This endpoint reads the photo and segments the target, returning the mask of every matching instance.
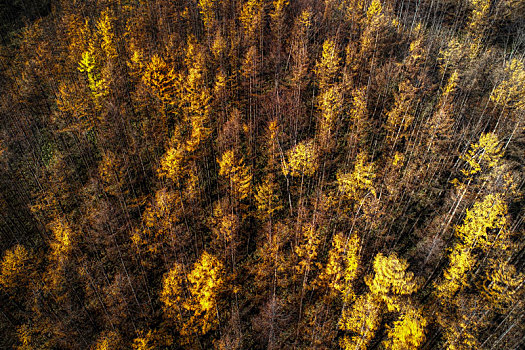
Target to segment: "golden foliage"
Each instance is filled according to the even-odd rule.
[[[214,9],[216,2],[216,0],[199,0],[198,3],[199,11],[201,14],[204,23],[204,27],[208,30],[210,30],[212,26],[214,19]]]
[[[248,0],[243,6],[239,17],[244,29],[246,37],[249,41],[253,41],[256,35],[256,31],[259,29],[262,24],[264,12],[263,9],[263,2],[260,0]]]
[[[523,62],[515,58],[506,63],[504,71],[505,78],[496,86],[491,95],[490,98],[494,103],[504,108],[525,109],[525,87],[523,83],[525,80],[525,70]]]
[[[354,300],[353,283],[357,276],[360,261],[359,254],[361,243],[359,237],[354,234],[350,238],[346,238],[343,234],[339,233],[332,238],[332,246],[328,254],[328,261],[325,268],[318,278],[321,283],[327,283],[332,290],[341,293],[344,302],[348,303]]]
[[[244,161],[243,158],[237,159],[233,151],[229,150],[222,155],[221,159],[217,159],[220,167],[219,175],[229,179],[229,187],[234,197],[240,200],[247,198],[251,191],[251,180],[252,182],[251,168],[244,165]]]
[[[318,248],[320,241],[320,236],[319,232],[313,225],[309,224],[305,224],[302,228],[302,236],[298,245],[295,246],[295,252],[299,258],[297,266],[295,268],[297,274],[301,275],[305,274],[307,276],[317,257],[318,252]]]
[[[218,293],[222,290],[224,283],[224,270],[222,262],[205,251],[194,265],[193,269],[187,276],[189,283],[189,291],[191,295],[191,299],[183,303],[183,307],[192,313],[190,319],[181,330],[182,335],[201,334],[205,334],[216,326],[218,322],[218,309],[217,311]]]
[[[332,86],[321,93],[319,104],[319,108],[321,112],[319,124],[319,141],[323,148],[329,148],[329,145],[334,143],[332,136],[334,130],[338,123],[339,116],[341,112],[343,104],[343,98],[340,89],[337,87]]]
[[[500,194],[489,194],[481,201],[475,203],[471,209],[467,209],[466,216],[462,225],[456,227],[456,235],[461,241],[466,248],[471,250],[477,247],[486,250],[501,242],[496,242],[496,238],[506,238],[505,232],[507,220],[507,206]]]
[[[96,343],[91,349],[94,350],[116,350],[120,348],[120,342],[121,340],[119,334],[114,331],[109,331],[111,332],[104,332],[99,338]]]
[[[340,58],[336,49],[336,46],[334,41],[330,39],[324,40],[322,53],[321,60],[317,62],[316,66],[315,71],[319,85],[320,90],[322,91],[328,88],[330,83],[332,83],[339,69]]]
[[[82,53],[82,58],[79,64],[78,71],[86,73],[88,81],[88,86],[91,91],[93,97],[98,107],[99,101],[102,97],[109,95],[109,89],[107,81],[101,77],[99,64],[96,60],[93,47],[90,47],[90,49]]]
[[[53,233],[53,238],[50,243],[52,258],[58,261],[61,261],[67,257],[72,248],[72,239],[73,233],[68,222],[63,219],[56,219],[48,225]]]
[[[160,295],[160,301],[162,301],[164,313],[173,320],[178,321],[182,320],[182,307],[184,300],[184,285],[185,277],[182,265],[174,263],[169,271],[164,275],[162,283],[162,289]]]
[[[409,306],[408,309],[400,316],[398,320],[394,322],[393,328],[388,328],[388,339],[384,343],[386,349],[393,350],[416,350],[425,342],[425,328],[427,325],[427,320],[422,316],[421,311]]]
[[[401,306],[398,296],[409,295],[417,291],[419,287],[413,273],[407,271],[408,265],[407,261],[398,257],[394,252],[387,257],[380,253],[374,259],[373,267],[375,272],[374,277],[368,276],[365,280],[372,294],[376,297],[385,302],[389,311],[399,311]]]
[[[175,102],[175,95],[177,87],[177,78],[173,69],[168,67],[167,63],[158,55],[154,55],[146,66],[141,80],[148,86],[154,90],[160,100],[167,105],[173,105]]]
[[[113,24],[114,18],[111,11],[109,9],[105,9],[101,14],[99,19],[97,23],[97,33],[101,39],[101,46],[105,53],[108,58],[117,58],[116,38],[114,33]]]
[[[255,198],[257,205],[258,216],[263,220],[267,219],[272,217],[273,213],[279,211],[284,207],[280,203],[280,199],[278,195],[278,186],[271,179],[267,177],[262,183],[256,186]]]
[[[282,168],[284,174],[287,175],[289,174],[294,177],[311,176],[316,172],[319,166],[317,150],[313,141],[303,141],[287,152],[288,161],[283,163]]]
[[[491,262],[491,268],[487,270],[481,293],[488,301],[490,306],[494,307],[498,311],[503,312],[510,306],[516,305],[515,304],[519,295],[518,291],[520,286],[525,280],[525,275],[522,273],[517,273],[516,268],[506,261],[501,261],[501,259],[497,259],[492,261]]]
[[[467,249],[463,249],[461,245],[456,245],[456,246],[450,255],[450,259],[449,266],[444,273],[445,280],[437,285],[437,294],[442,303],[446,303],[450,301],[458,290],[468,285],[468,273],[473,267],[475,263],[475,260]]]
[[[347,199],[356,200],[363,198],[365,194],[369,192],[375,195],[374,180],[376,176],[375,171],[375,164],[368,161],[368,156],[364,150],[357,155],[354,167],[354,171],[351,173],[347,173],[337,172],[337,182],[339,190]]]
[[[185,148],[181,147],[175,143],[169,148],[161,158],[160,167],[157,171],[159,177],[163,178],[165,177],[171,179],[176,185],[180,184],[181,177],[183,176],[185,160]]]
[[[339,325],[339,329],[345,331],[351,331],[357,335],[351,336],[346,334],[341,338],[340,343],[341,348],[345,350],[366,350],[369,343],[373,337],[380,324],[381,311],[380,306],[371,294],[365,294],[360,296],[350,309],[343,309],[343,313]]]
[[[497,135],[493,133],[487,133],[481,135],[478,142],[472,145],[467,153],[460,158],[468,164],[467,169],[462,169],[461,172],[466,176],[471,176],[479,173],[482,169],[484,170],[495,167],[498,163],[503,154],[502,154]]]
[[[13,289],[19,287],[23,287],[29,276],[31,265],[31,253],[23,246],[19,244],[8,250],[7,250],[0,264],[0,285],[7,289]]]

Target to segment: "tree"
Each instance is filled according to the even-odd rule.
[[[318,156],[315,145],[312,141],[303,141],[288,151],[288,161],[283,163],[282,166],[283,173],[286,175],[290,174],[291,176],[296,177],[312,176],[318,170]]]
[[[421,311],[410,306],[399,318],[398,320],[394,322],[393,327],[388,329],[388,338],[384,343],[385,349],[398,350],[416,350],[425,342],[425,329],[427,325],[427,320],[422,316]]]
[[[31,251],[29,251],[22,245],[18,244],[12,248],[6,251],[0,264],[0,286],[10,291],[15,291],[26,287],[31,277],[33,268],[32,256]]]
[[[232,197],[239,201],[247,198],[251,191],[251,186],[252,176],[250,167],[244,166],[244,158],[237,159],[232,149],[222,155],[221,159],[216,159],[220,166],[219,175],[227,179],[229,184],[228,185]]]
[[[324,269],[318,278],[318,283],[327,285],[330,289],[330,294],[336,293],[341,296],[344,303],[349,304],[353,301],[355,297],[353,284],[357,277],[360,263],[359,251],[361,248],[361,243],[358,235],[352,235],[349,239],[339,232],[332,239],[332,246],[328,254],[328,260]]]
[[[375,256],[373,265],[375,276],[367,276],[365,280],[372,294],[379,300],[384,301],[389,311],[401,311],[403,304],[401,297],[410,295],[419,289],[419,285],[412,272],[406,271],[408,267],[406,260],[398,258],[394,252],[387,257],[380,253]]]
[[[461,170],[462,174],[469,178],[473,175],[478,174],[481,170],[485,171],[496,166],[502,156],[501,147],[499,144],[499,140],[496,134],[492,133],[483,133],[480,137],[478,142],[472,145],[466,154],[460,158],[466,162],[467,168]]]
[[[190,312],[189,318],[185,323],[181,331],[183,336],[204,335],[217,326],[219,319],[219,308],[218,304],[219,300],[218,296],[222,289],[225,283],[223,265],[220,260],[204,251],[197,262],[193,265],[193,270],[186,276],[189,284],[188,288],[191,298],[187,300],[183,303],[183,307]]]
[[[339,191],[346,199],[357,201],[363,198],[368,193],[375,195],[374,183],[373,182],[376,176],[375,171],[375,165],[373,162],[369,162],[366,152],[362,151],[357,155],[353,172],[351,173],[347,173],[337,172],[337,182]]]
[[[177,263],[174,263],[169,271],[164,275],[162,283],[162,289],[160,295],[160,301],[162,302],[164,314],[170,319],[180,326],[182,320],[184,308],[183,309],[185,298],[185,278],[183,266]]]
[[[345,331],[349,331],[356,334],[352,336],[345,334],[340,341],[340,346],[345,350],[349,350],[353,349],[358,350],[366,350],[380,324],[381,311],[380,306],[372,295],[368,293],[358,298],[350,310],[344,309],[339,325],[339,329]]]
[[[321,60],[317,62],[315,71],[317,78],[319,86],[320,91],[325,91],[333,82],[335,78],[340,67],[339,68],[340,59],[336,50],[335,44],[333,40],[328,39],[324,41],[322,53]]]

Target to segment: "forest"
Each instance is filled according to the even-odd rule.
[[[33,350],[275,349],[412,350],[523,349],[525,345],[525,117],[525,0],[5,0],[0,3],[0,349]]]

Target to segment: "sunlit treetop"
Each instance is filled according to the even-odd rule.
[[[221,158],[216,160],[219,164],[219,175],[229,180],[229,187],[233,195],[240,200],[247,198],[251,190],[251,180],[252,182],[251,168],[245,165],[243,157],[238,158],[232,150],[228,150],[223,154]]]
[[[317,257],[318,252],[318,248],[320,241],[320,234],[318,230],[312,224],[307,224],[302,227],[302,235],[300,243],[295,247],[295,251],[299,259],[298,266],[296,266],[296,270],[298,274],[308,273],[312,266],[314,261]]]
[[[96,343],[91,349],[94,350],[115,350],[120,349],[120,342],[121,340],[119,334],[114,331],[109,331],[111,332],[104,332],[101,337],[100,336]]]
[[[506,64],[504,71],[505,77],[495,88],[489,99],[496,104],[505,107],[519,109],[521,110],[525,108],[525,84],[522,83],[525,81],[525,70],[523,61],[514,58]]]
[[[185,154],[185,148],[175,144],[169,148],[163,156],[161,160],[160,167],[158,170],[158,176],[162,178],[165,177],[171,179],[174,183],[178,185],[182,175],[183,175],[184,164]]]
[[[214,18],[214,8],[216,1],[214,0],[198,0],[198,4],[202,18],[204,23],[204,27],[208,29],[211,28]]]
[[[105,53],[108,58],[117,58],[116,41],[113,25],[112,23],[114,20],[111,10],[107,9],[102,12],[99,20],[97,23],[97,32],[101,39],[101,46]]]
[[[369,22],[377,23],[383,16],[382,13],[383,9],[382,4],[380,0],[373,0],[367,10],[367,17]]]
[[[467,169],[462,169],[461,172],[466,176],[471,176],[477,174],[482,170],[495,167],[498,163],[503,154],[501,148],[497,135],[493,133],[487,133],[481,135],[478,142],[472,144],[468,152],[460,158],[467,162]]]
[[[162,283],[162,289],[160,295],[160,300],[163,304],[163,308],[165,313],[174,320],[180,320],[182,316],[182,304],[184,300],[184,283],[185,279],[183,267],[179,263],[174,263],[169,271],[164,276]]]
[[[380,299],[386,302],[387,307],[391,311],[400,309],[400,306],[395,297],[402,295],[409,295],[417,291],[419,287],[413,273],[408,271],[408,262],[404,259],[398,258],[395,252],[386,257],[382,253],[378,253],[374,260],[373,267],[375,273],[373,277],[369,276],[365,279],[370,291]]]
[[[53,238],[50,244],[52,251],[53,258],[59,261],[65,258],[72,248],[72,239],[73,233],[68,222],[63,219],[56,219],[48,225],[53,233]]]
[[[326,39],[323,44],[323,48],[320,61],[317,62],[316,67],[316,72],[319,82],[319,86],[321,90],[325,89],[332,80],[334,79],[339,68],[340,59],[335,42],[330,39]]]
[[[22,245],[18,245],[6,251],[0,264],[0,286],[9,289],[17,287],[21,283],[22,285],[27,278],[31,262],[30,252]]]
[[[352,306],[346,309],[343,309],[343,313],[339,323],[339,329],[345,331],[349,331],[357,335],[352,336],[348,335],[344,335],[340,340],[340,345],[343,350],[366,350],[369,343],[371,341],[380,325],[382,311],[380,305],[371,294],[362,294]]]
[[[481,201],[476,202],[471,209],[467,209],[467,213],[462,225],[456,227],[456,234],[463,244],[469,249],[479,247],[486,250],[490,248],[494,243],[500,243],[495,241],[498,237],[503,240],[507,236],[505,232],[507,221],[507,206],[501,195],[497,194],[489,194]]]
[[[400,316],[400,318],[393,323],[393,327],[389,327],[387,332],[388,334],[388,338],[384,343],[386,349],[393,350],[416,350],[425,342],[425,329],[427,325],[427,321],[422,315],[421,311],[413,307],[408,307],[406,311]]]
[[[449,266],[444,273],[444,279],[441,283],[437,284],[437,293],[438,297],[442,303],[446,303],[451,302],[456,292],[469,285],[469,271],[476,265],[476,260],[469,251],[460,244],[456,245],[449,258]]]
[[[498,259],[491,261],[491,268],[487,270],[485,279],[482,288],[482,294],[495,308],[502,311],[509,307],[513,306],[519,296],[518,292],[520,287],[525,281],[525,275],[522,273],[517,273],[515,266],[507,262]]]
[[[358,199],[363,192],[370,192],[375,195],[375,191],[373,181],[376,176],[375,171],[375,166],[373,162],[369,162],[366,152],[362,151],[357,155],[353,173],[337,173],[337,180],[339,191],[349,199]]]
[[[319,165],[318,162],[318,156],[315,144],[311,141],[303,141],[288,151],[288,161],[283,164],[283,173],[286,175],[290,174],[290,175],[295,177],[306,176],[312,176],[317,170]]]

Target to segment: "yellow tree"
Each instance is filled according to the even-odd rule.
[[[86,74],[88,85],[95,103],[97,107],[100,107],[100,101],[102,97],[107,96],[109,92],[108,85],[107,81],[102,77],[99,64],[96,60],[95,50],[93,46],[90,46],[89,50],[85,51],[82,55],[82,59],[79,63],[78,70]]]
[[[351,332],[355,335],[345,334],[340,341],[341,348],[345,350],[366,350],[368,345],[374,336],[376,331],[379,327],[381,320],[381,310],[380,306],[372,294],[369,293],[361,295],[352,306],[351,309],[344,309],[339,324],[339,330]]]
[[[468,33],[471,38],[473,42],[470,46],[470,57],[471,59],[477,56],[480,51],[482,42],[484,38],[484,31],[486,30],[488,23],[488,19],[490,9],[491,1],[489,0],[469,0],[473,8],[467,25]]]
[[[467,209],[467,213],[462,225],[456,227],[456,235],[464,247],[470,250],[478,247],[485,250],[492,248],[505,248],[505,244],[504,240],[507,236],[506,228],[507,220],[507,206],[500,194],[489,194],[483,198],[483,200],[475,203],[471,209]]]
[[[264,4],[261,0],[249,0],[244,3],[239,18],[241,22],[244,29],[245,36],[247,39],[248,43],[252,43],[255,41],[258,30],[262,29],[263,20],[264,12],[263,8]]]
[[[360,259],[359,252],[361,245],[358,235],[352,235],[349,239],[339,232],[332,238],[332,246],[328,254],[328,260],[324,269],[318,278],[318,283],[322,285],[327,285],[330,290],[330,295],[336,294],[340,294],[345,304],[350,304],[355,298],[353,287],[353,283],[357,277]]]
[[[392,327],[387,330],[388,339],[383,343],[386,349],[393,350],[416,350],[425,342],[425,329],[427,325],[427,321],[423,316],[420,310],[410,306],[402,314],[394,323]]]
[[[97,34],[101,40],[101,46],[107,58],[113,59],[117,57],[117,52],[116,37],[114,31],[113,24],[114,18],[112,13],[110,9],[105,9],[101,14],[96,26],[97,26]]]
[[[216,0],[199,0],[198,3],[199,11],[202,17],[206,31],[211,32],[212,26],[213,28],[214,18],[214,9],[216,4]]]
[[[180,326],[180,323],[184,314],[184,310],[183,306],[185,299],[185,281],[186,279],[182,265],[177,263],[174,263],[169,271],[164,276],[162,282],[162,289],[160,293],[160,300],[162,303],[164,314],[170,319]]]
[[[340,67],[340,58],[334,41],[330,39],[326,39],[323,44],[323,48],[321,58],[321,60],[317,62],[315,70],[316,75],[320,91],[325,91],[333,82],[337,75],[337,73]]]
[[[190,154],[194,154],[199,147],[208,137],[211,131],[207,126],[209,122],[211,108],[210,104],[211,98],[211,89],[209,88],[205,79],[205,71],[204,56],[197,46],[193,37],[188,38],[185,62],[187,70],[187,74],[181,76],[180,90],[178,91],[179,105],[183,113],[184,119],[191,131],[189,136],[186,141],[186,151]]]
[[[403,296],[408,296],[417,291],[419,287],[413,273],[407,271],[408,265],[407,261],[398,257],[395,253],[385,256],[380,252],[375,258],[373,263],[374,273],[374,277],[368,276],[364,279],[374,297],[381,301],[385,302],[389,311],[400,311],[405,302],[400,298]]]
[[[0,285],[7,290],[12,291],[26,287],[30,280],[32,272],[32,260],[31,251],[29,251],[22,245],[19,244],[14,247],[6,251],[0,264]]]
[[[514,58],[507,62],[504,69],[504,78],[494,89],[490,97],[491,101],[503,108],[508,108],[522,110],[525,108],[525,86],[522,84],[525,79],[525,70],[523,62],[518,59]]]
[[[231,209],[228,204],[228,200],[222,200],[214,205],[213,216],[211,222],[211,227],[214,238],[214,246],[216,246],[218,250],[222,249],[224,253],[224,260],[228,259],[228,255],[231,259],[231,266],[234,271],[236,266],[235,257],[236,248],[239,244],[238,233],[241,223],[239,218]]]
[[[152,89],[158,98],[168,107],[174,105],[176,101],[177,77],[173,68],[170,68],[163,58],[162,58],[156,54],[151,57],[151,61],[144,67],[144,72],[142,78],[144,84]]]
[[[315,145],[312,141],[303,141],[287,152],[288,158],[287,162],[283,162],[282,167],[284,175],[290,174],[291,176],[296,177],[312,176],[317,170],[319,166],[318,161],[318,154]]]
[[[194,265],[192,271],[186,276],[189,283],[188,289],[191,297],[183,303],[183,307],[190,312],[189,318],[184,324],[181,330],[181,335],[190,337],[196,335],[204,335],[217,326],[219,320],[218,295],[221,291],[224,285],[224,270],[222,262],[205,251]]]
[[[219,176],[221,176],[228,180],[228,186],[232,197],[239,201],[247,198],[251,191],[251,186],[252,176],[250,167],[245,166],[243,158],[238,159],[232,149],[224,153],[220,159],[217,159],[220,167],[219,172]]]
[[[318,125],[318,133],[320,148],[327,152],[335,145],[334,132],[337,127],[343,104],[343,99],[341,91],[338,87],[333,86],[320,93],[319,100],[319,107],[320,113]]]
[[[109,332],[105,332],[101,334],[96,343],[93,347],[90,348],[93,350],[110,350],[114,349],[117,350],[121,348],[121,339],[120,335],[116,332],[115,331],[111,331]]]
[[[263,220],[271,219],[274,213],[282,209],[283,207],[280,203],[280,199],[278,193],[278,186],[268,176],[262,183],[256,186],[255,193],[255,198],[257,205],[257,209],[258,217]]]
[[[478,142],[472,145],[466,154],[460,158],[466,162],[467,167],[460,171],[468,178],[479,173],[483,170],[485,171],[498,165],[500,158],[503,156],[497,135],[493,133],[487,133],[481,135]]]
[[[365,197],[367,193],[371,193],[375,196],[374,181],[376,176],[375,171],[375,166],[374,162],[369,162],[368,157],[364,150],[357,155],[353,172],[347,173],[337,172],[337,181],[339,192],[348,200],[358,201]]]

